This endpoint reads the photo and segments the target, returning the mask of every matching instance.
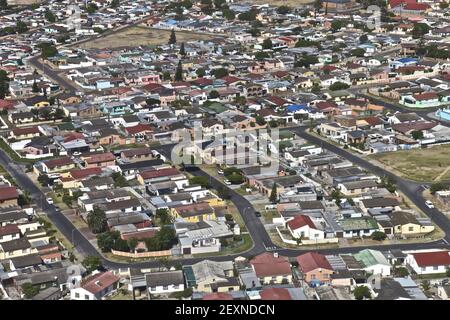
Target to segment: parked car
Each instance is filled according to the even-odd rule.
[[[227,185],[231,185],[231,183],[228,179],[224,179],[224,183]]]
[[[428,199],[425,203],[427,207],[433,209],[434,207],[433,203],[430,201]]]
[[[54,202],[52,198],[48,198],[46,199],[49,204],[53,204]]]
[[[219,175],[223,175],[224,173],[224,171],[220,169],[219,168],[217,172]]]
[[[261,217],[261,213],[259,211],[255,211],[256,218],[257,217]]]

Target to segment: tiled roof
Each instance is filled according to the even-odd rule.
[[[302,272],[307,273],[316,269],[323,268],[321,269],[333,270],[330,264],[324,255],[314,252],[309,252],[304,254],[297,257],[297,261]]]

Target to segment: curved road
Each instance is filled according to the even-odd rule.
[[[249,201],[233,190],[229,189],[231,196],[230,200],[236,205],[253,240],[254,244],[251,249],[238,255],[214,256],[207,258],[216,261],[230,260],[240,255],[253,256],[268,251],[276,251],[283,255],[292,257],[312,250],[327,254],[353,253],[365,248],[384,249],[397,249],[406,250],[442,247],[449,248],[450,223],[448,218],[436,209],[429,209],[424,203],[419,184],[398,177],[389,172],[374,165],[346,151],[307,133],[305,128],[289,128],[301,137],[343,157],[364,168],[380,176],[389,176],[396,180],[398,189],[404,193],[418,207],[426,213],[445,233],[445,239],[427,243],[402,244],[375,246],[359,246],[342,248],[322,249],[309,248],[305,249],[287,249],[276,247],[271,240],[260,219],[255,216],[254,209]],[[106,268],[119,268],[134,267],[138,268],[149,267],[157,267],[159,262],[154,260],[132,263],[123,263],[111,261],[102,256],[90,242],[81,234],[65,216],[52,205],[48,204],[43,193],[26,174],[23,166],[15,163],[4,151],[0,149],[0,164],[15,180],[22,189],[28,191],[38,207],[42,210],[67,239],[72,242],[79,253],[84,256],[99,256]],[[193,175],[209,177],[213,188],[224,187],[222,183],[199,169],[191,172]],[[186,258],[174,259],[172,263],[179,262],[190,264],[206,259],[202,258]],[[174,144],[155,148],[165,155],[169,157]]]

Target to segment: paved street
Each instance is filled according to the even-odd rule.
[[[45,201],[45,196],[22,169],[16,165],[11,165],[12,161],[4,151],[0,149],[0,163],[17,182],[22,189],[28,191],[38,207],[43,211],[67,239],[75,244],[79,253],[84,256],[92,255],[101,257],[105,267],[115,268],[134,267],[153,267],[158,266],[159,262],[155,260],[132,263],[122,263],[110,261],[103,257],[94,247],[73,225],[70,220],[54,207]],[[305,127],[289,128],[303,138],[341,156],[374,173],[381,176],[390,176],[397,181],[397,188],[410,198],[413,203],[427,214],[446,234],[445,240],[450,241],[450,223],[447,217],[436,209],[430,209],[425,206],[423,197],[421,195],[421,184],[402,179],[346,151],[307,133]],[[232,201],[238,209],[254,242],[254,246],[244,254],[210,257],[209,259],[217,261],[229,260],[241,255],[252,256],[259,254],[265,251],[272,251],[276,246],[271,240],[260,219],[255,216],[253,207],[249,201],[233,190],[229,189]],[[299,249],[286,249],[276,248],[277,253],[293,257],[305,252],[313,250],[328,254],[349,253],[356,252],[365,248],[382,249],[397,249],[406,250],[445,247],[449,248],[448,243],[441,240],[435,242],[420,244],[415,243],[377,246],[363,246],[346,248],[316,249],[307,248]],[[199,169],[190,172],[195,176],[209,176],[213,188],[225,185]],[[168,157],[175,144],[170,144],[155,148],[163,154]],[[178,260],[184,264],[190,264],[206,259],[202,258],[183,258],[174,260],[174,264]]]

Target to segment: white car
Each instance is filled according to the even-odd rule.
[[[427,207],[433,209],[434,207],[433,203],[430,201],[428,199],[425,203]]]
[[[223,175],[224,174],[223,170],[220,169],[216,172],[220,175]]]
[[[228,179],[224,179],[224,183],[227,185],[231,185],[231,183]]]
[[[48,198],[46,199],[49,204],[53,204],[54,202],[52,198]]]

